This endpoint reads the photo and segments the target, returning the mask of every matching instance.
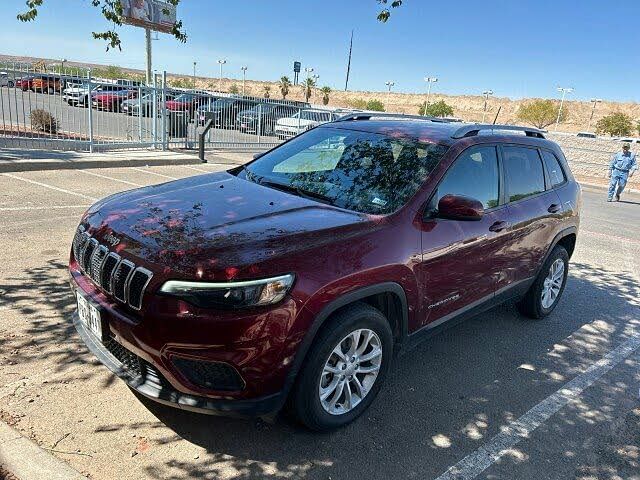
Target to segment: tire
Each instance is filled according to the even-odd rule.
[[[53,87],[49,87],[47,88],[47,92],[49,95],[53,95],[55,92],[55,91]]]
[[[289,398],[289,408],[297,419],[309,429],[317,431],[327,431],[341,427],[353,421],[365,411],[373,401],[383,384],[391,363],[393,352],[393,338],[390,326],[384,315],[378,310],[364,303],[357,303],[336,313],[321,330],[310,349]],[[342,352],[348,353],[351,345],[351,334],[357,334],[361,348],[369,338],[368,346],[361,352],[362,357],[366,357],[378,348],[383,352],[373,358],[346,364],[333,352],[340,347]],[[355,404],[347,407],[346,398],[347,389],[355,388],[352,400]],[[326,390],[333,392],[323,402],[319,394],[324,382]],[[325,367],[335,368],[338,372],[345,371],[345,375],[323,374]],[[367,391],[361,398],[356,394],[355,382]],[[336,394],[332,414],[328,409]],[[369,369],[367,373],[357,372],[355,368]],[[378,367],[377,376],[369,371]],[[332,391],[330,385],[337,385]],[[358,354],[357,349],[352,358]]]
[[[559,245],[556,245],[542,267],[536,279],[523,298],[517,305],[520,312],[527,317],[534,319],[542,319],[551,313],[556,307],[561,297],[565,287],[568,275],[568,267],[569,257],[565,248]],[[561,280],[555,282],[557,292],[550,303],[543,300],[543,293],[545,289],[545,281],[551,282],[547,280],[551,273],[551,268],[555,265],[560,265],[556,262],[561,262],[563,267]]]
[[[7,85],[9,89],[10,88],[14,88],[15,86],[15,85],[14,81],[9,81]]]

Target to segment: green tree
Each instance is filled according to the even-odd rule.
[[[279,81],[279,88],[282,95],[282,98],[285,99],[289,92],[289,88],[290,88],[292,84],[290,80],[287,76],[282,76]]]
[[[367,103],[365,100],[361,99],[353,99],[348,101],[348,105],[353,108],[362,110],[367,109]]]
[[[329,96],[331,92],[331,88],[327,86],[323,86],[320,90],[322,94],[322,99],[323,105],[328,105],[329,101]]]
[[[271,85],[265,85],[263,86],[264,98],[270,98]]]
[[[122,43],[119,35],[115,28],[118,27],[122,26],[124,20],[122,3],[118,0],[92,0],[86,4],[98,9],[103,17],[109,24],[113,24],[114,28],[101,32],[92,32],[93,38],[103,40],[107,42],[107,50],[114,48],[122,49]],[[24,22],[34,21],[38,14],[39,10],[47,0],[25,0],[27,10],[17,15],[18,20]],[[172,27],[172,35],[178,40],[183,43],[187,41],[187,36],[183,29],[183,23],[179,19]],[[177,7],[182,0],[165,0],[171,4]],[[164,8],[162,12],[169,14],[168,9]]]
[[[390,5],[390,8],[397,8],[401,6],[403,2],[402,0],[393,0],[389,3],[389,0],[378,0],[378,3],[384,6],[383,10],[378,14],[377,18],[380,22],[385,23],[389,18],[391,14],[390,9],[386,8],[388,4]]]
[[[307,101],[308,103],[310,96],[311,98],[312,90],[316,85],[316,84],[313,78],[306,78],[304,82],[303,81],[301,85],[305,99],[306,103]]]
[[[616,112],[600,119],[596,124],[596,132],[609,134],[611,136],[627,136],[631,135],[633,124],[630,116],[621,112]]]
[[[239,93],[239,89],[237,85],[233,83],[229,89],[229,93],[233,94],[237,94]]]
[[[369,100],[366,105],[366,109],[371,111],[375,111],[384,112],[385,110],[384,104],[379,100],[375,99],[371,100]]]
[[[520,107],[517,116],[518,119],[535,127],[542,129],[556,122],[558,115],[559,103],[552,100],[545,100],[539,99],[531,101]],[[564,121],[568,115],[568,109],[565,103],[560,116],[560,122]]]
[[[193,86],[193,81],[185,78],[174,78],[169,80],[168,81],[169,85],[173,87],[178,88],[191,89]]]
[[[121,68],[116,66],[112,66],[102,67],[92,69],[92,76],[95,77],[110,79],[120,79],[125,78],[125,74]]]
[[[419,115],[424,115],[432,117],[446,117],[453,116],[454,112],[454,108],[445,102],[445,101],[441,100],[440,101],[427,105],[426,104],[421,105],[418,111]]]

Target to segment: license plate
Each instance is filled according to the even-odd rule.
[[[104,341],[104,335],[103,320],[101,317],[100,309],[94,305],[80,293],[77,293],[77,298],[78,314],[81,321],[85,326],[87,330],[97,337],[100,341]]]

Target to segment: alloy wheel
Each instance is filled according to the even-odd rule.
[[[543,308],[548,309],[552,307],[558,298],[561,290],[564,279],[565,267],[564,262],[560,257],[552,263],[547,276],[544,281],[541,296],[541,303]]]
[[[334,348],[327,359],[320,377],[318,394],[322,405],[325,411],[332,415],[342,415],[354,409],[366,396],[370,392],[376,381],[382,364],[382,343],[379,337],[372,329],[358,329],[345,336]]]

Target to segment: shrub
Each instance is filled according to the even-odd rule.
[[[237,85],[235,84],[233,84],[229,89],[229,93],[233,94],[237,94],[239,93],[239,89]]]
[[[56,133],[58,127],[56,118],[53,115],[46,111],[41,109],[38,109],[31,111],[30,116],[32,128],[36,130],[48,133]]]
[[[596,129],[597,133],[605,133],[614,136],[627,136],[631,135],[633,125],[632,122],[631,117],[621,112],[616,112],[600,119],[596,124]]]
[[[426,103],[420,106],[419,111],[419,115],[425,115],[433,117],[446,117],[453,116],[454,112],[453,107],[448,104],[442,100],[428,105]],[[426,108],[426,114],[425,111],[425,106]]]
[[[520,108],[517,114],[518,119],[535,127],[542,129],[556,122],[559,108],[559,103],[552,100],[533,100]],[[568,115],[568,110],[566,104],[564,104],[560,117],[560,122],[564,121]]]
[[[384,104],[379,100],[375,99],[367,101],[360,99],[353,99],[347,103],[353,108],[363,110],[378,111],[383,112],[385,111]]]

